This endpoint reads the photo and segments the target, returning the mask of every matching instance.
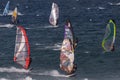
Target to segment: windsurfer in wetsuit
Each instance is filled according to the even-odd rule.
[[[12,24],[17,24],[19,22],[17,18],[17,14],[18,16],[17,11],[17,9],[18,5],[13,12],[12,17]]]
[[[111,51],[114,51],[115,49],[114,44],[113,42],[111,48],[110,46]]]
[[[65,73],[66,71],[68,75],[75,73],[76,69],[77,69],[77,65],[75,64],[74,63],[72,69],[70,66],[68,69],[68,66],[64,66],[60,64],[60,69],[65,71]]]

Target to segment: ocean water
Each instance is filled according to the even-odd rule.
[[[23,26],[26,30],[29,39],[31,51],[32,62],[30,68],[32,68],[32,70],[25,70],[20,67],[20,66],[13,62],[14,48],[15,46],[16,28],[14,25],[9,24],[11,19],[11,16],[2,16],[3,9],[7,2],[7,0],[0,0],[0,34],[0,80],[120,80],[120,41],[120,30],[119,26],[120,24],[120,1],[118,0],[63,0],[10,0],[10,8],[11,12],[13,10],[15,6],[18,6],[19,13],[18,17],[20,21],[19,25]],[[64,25],[65,21],[68,17],[71,20],[75,35],[76,36],[78,37],[79,41],[78,45],[75,51],[75,61],[77,64],[78,70],[77,68],[76,74],[74,77],[70,77],[70,78],[65,77],[65,73],[60,70],[59,67],[59,62],[60,48],[63,40],[64,32]],[[117,33],[115,45],[115,51],[113,52],[104,53],[104,52],[101,46],[101,43],[104,36],[107,23],[109,19],[114,19],[116,22],[117,29]],[[54,27],[49,24],[49,18],[51,7],[53,1],[57,3],[60,9],[60,14],[59,18],[58,27]]]

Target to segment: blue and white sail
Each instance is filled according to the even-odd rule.
[[[9,11],[9,7],[10,1],[8,1],[3,12],[3,16],[4,16],[8,15]]]

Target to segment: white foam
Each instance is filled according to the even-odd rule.
[[[45,49],[49,49],[56,50],[60,50],[61,46],[61,43],[57,43],[52,46],[46,46]]]
[[[25,6],[25,8],[28,8],[28,6]]]
[[[15,26],[11,24],[10,24],[0,24],[0,27],[4,27],[11,28]]]
[[[6,67],[1,68],[0,66],[0,72],[6,72],[10,73],[13,72],[26,73],[31,72],[29,70],[21,69],[13,67],[8,68]]]
[[[76,7],[71,8],[74,9],[76,9]]]
[[[36,43],[34,44],[38,46],[38,45],[42,45],[44,44]]]
[[[55,26],[49,25],[43,27],[46,28],[55,28],[59,26],[57,25]]]
[[[1,80],[9,80],[11,79],[1,78],[0,79]]]
[[[87,8],[89,10],[92,8]]]
[[[83,79],[86,80],[88,80],[88,78]]]
[[[29,76],[28,76],[23,80],[34,80]]]
[[[88,53],[86,54],[90,53],[90,51],[86,51],[83,53]]]
[[[35,75],[43,75],[56,77],[69,77],[63,74],[61,74],[56,70],[52,70],[50,71],[46,71],[42,73],[32,73]]]
[[[39,16],[39,14],[35,15],[38,16]]]
[[[103,7],[97,7],[102,10],[106,8]]]
[[[109,3],[107,4],[119,6],[120,4],[120,2],[116,3],[107,2]]]

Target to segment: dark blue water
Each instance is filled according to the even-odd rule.
[[[31,71],[27,71],[23,69],[18,65],[13,62],[14,48],[15,45],[16,29],[13,25],[9,25],[10,20],[12,16],[0,16],[0,80],[119,80],[120,78],[120,49],[120,41],[119,35],[120,33],[120,27],[119,29],[120,21],[120,1],[118,0],[99,0],[101,1],[95,0],[10,0],[10,10],[13,10],[15,6],[18,6],[18,9],[20,14],[18,17],[20,21],[20,25],[25,26],[26,30],[29,40],[31,48],[31,56],[33,60],[30,67],[33,68]],[[63,40],[64,30],[64,24],[67,17],[71,20],[75,35],[79,38],[79,42],[77,47],[75,51],[75,60],[77,64],[78,68],[76,72],[76,76],[69,78],[63,77],[65,76],[63,72],[59,69],[59,62],[60,48]],[[115,51],[113,52],[104,53],[104,52],[101,46],[102,39],[103,39],[107,23],[109,19],[113,19],[116,21],[117,29],[117,33],[115,45]],[[55,28],[49,24],[49,16],[51,8],[52,2],[55,1],[58,5],[60,9],[60,13],[58,27]],[[0,14],[2,14],[5,4],[6,6],[7,1],[8,0],[0,0]],[[9,26],[12,26],[12,28],[9,28]]]

